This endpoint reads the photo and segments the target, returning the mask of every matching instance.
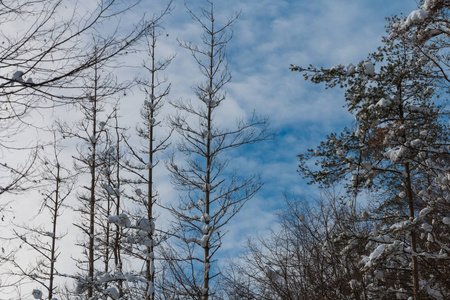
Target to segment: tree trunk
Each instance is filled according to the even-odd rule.
[[[417,257],[415,253],[417,248],[416,230],[413,228],[410,235],[410,239],[412,255],[411,257],[412,261],[412,268],[413,290],[413,296],[414,300],[419,300],[419,269]],[[409,218],[411,221],[415,218],[413,198],[413,194],[412,190],[410,174],[410,168],[409,163],[405,163],[405,170],[407,175],[406,182],[407,193],[407,197],[409,212]]]
[[[95,226],[95,197],[96,175],[96,140],[92,140],[92,152],[91,150],[92,160],[90,166],[91,179],[90,188],[90,202],[89,223],[90,221],[89,230],[88,260],[88,280],[90,281],[88,285],[88,299],[93,296],[94,264],[95,260],[94,256]],[[96,123],[97,125],[97,87],[98,81],[97,72],[97,68],[94,68],[94,94],[91,99],[93,107],[92,132],[92,136],[95,137],[97,136]]]

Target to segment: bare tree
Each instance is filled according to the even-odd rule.
[[[142,123],[138,125],[136,129],[137,135],[140,139],[140,147],[135,146],[127,138],[126,141],[130,154],[130,159],[125,162],[124,167],[132,176],[128,181],[134,188],[134,193],[128,197],[137,205],[137,213],[133,217],[136,221],[137,236],[141,231],[141,237],[136,240],[138,244],[132,254],[136,258],[142,261],[144,266],[143,282],[146,286],[142,287],[142,283],[138,283],[138,289],[144,290],[140,295],[147,300],[155,299],[155,280],[156,276],[155,261],[155,248],[161,241],[163,235],[158,235],[155,229],[156,211],[155,207],[158,200],[158,193],[155,187],[155,170],[159,162],[159,155],[167,149],[169,138],[174,130],[169,130],[164,135],[157,131],[163,122],[160,111],[164,104],[164,100],[168,96],[171,86],[161,74],[171,62],[174,56],[158,60],[157,47],[157,41],[163,31],[161,27],[153,27],[147,38],[147,48],[149,59],[145,62],[143,67],[149,72],[148,78],[139,80],[138,84],[145,95],[145,99],[141,109],[141,115]],[[146,235],[143,241],[142,234]]]
[[[0,126],[2,130],[0,146],[3,151],[33,150],[37,147],[31,143],[19,143],[14,137],[29,126],[40,126],[27,117],[37,108],[51,107],[83,98],[81,79],[94,64],[108,61],[132,49],[159,16],[155,14],[153,19],[147,20],[144,16],[133,25],[120,30],[117,22],[137,5],[139,1],[129,1],[126,5],[121,1],[108,1],[100,0],[89,10],[78,1],[69,3],[57,0],[9,0],[0,2],[1,27],[3,39],[0,48]],[[32,155],[20,155],[31,158],[15,165],[0,163],[0,194],[7,192],[19,192],[30,187],[31,176],[36,156]],[[98,27],[108,25],[115,30],[99,35]],[[96,36],[96,43],[91,43],[92,36]]]
[[[108,114],[104,112],[109,99],[124,89],[127,85],[118,85],[112,76],[100,77],[100,70],[107,67],[99,63],[93,67],[92,79],[85,82],[85,88],[86,100],[76,103],[83,114],[83,119],[77,122],[74,127],[66,123],[60,125],[64,136],[79,140],[77,154],[74,158],[76,170],[81,174],[85,174],[87,182],[82,187],[86,192],[79,192],[77,196],[82,206],[76,211],[80,212],[81,221],[76,225],[83,233],[87,237],[87,241],[81,241],[80,245],[83,249],[86,260],[78,260],[79,269],[87,271],[86,278],[80,277],[78,289],[79,293],[87,291],[88,299],[93,296],[98,284],[94,277],[97,261],[103,257],[96,251],[104,242],[101,238],[102,232],[100,224],[104,224],[106,216],[98,213],[103,203],[101,194],[104,188],[111,195],[119,194],[119,189],[106,185],[100,186],[100,171],[104,164],[103,158],[110,149],[105,142],[106,131],[105,127],[108,121],[112,119],[114,112]]]
[[[176,221],[176,233],[181,244],[168,249],[165,253],[169,271],[165,275],[165,292],[193,299],[208,299],[214,295],[213,280],[219,274],[213,258],[221,245],[226,226],[248,200],[252,198],[262,185],[258,175],[245,178],[239,176],[234,172],[227,172],[228,158],[224,155],[227,150],[269,139],[273,136],[267,129],[268,120],[254,115],[249,121],[239,120],[235,129],[224,128],[215,119],[215,114],[220,110],[221,104],[225,99],[224,87],[231,79],[226,58],[226,46],[232,36],[230,29],[238,14],[219,27],[215,20],[213,1],[208,1],[208,8],[202,8],[199,15],[187,8],[192,17],[201,27],[203,31],[201,46],[185,42],[180,42],[181,46],[191,52],[205,80],[194,87],[198,102],[182,101],[174,102],[173,106],[181,113],[171,119],[172,126],[180,134],[181,140],[178,146],[178,151],[183,157],[181,163],[174,156],[167,164],[174,183],[184,193],[178,207],[169,207]]]
[[[1,21],[2,26],[7,27],[18,28],[18,32],[9,32],[4,29],[5,41],[1,46],[0,68],[4,71],[0,78],[4,80],[2,87],[2,96],[16,95],[25,102],[15,100],[22,109],[17,111],[19,115],[35,103],[30,99],[29,95],[38,95],[42,97],[70,98],[77,97],[72,92],[77,90],[80,86],[80,82],[73,79],[82,75],[83,71],[88,70],[97,63],[107,61],[131,49],[161,15],[154,14],[154,19],[147,20],[144,17],[125,30],[120,30],[117,21],[141,1],[129,1],[125,6],[123,2],[114,0],[110,1],[99,0],[95,6],[90,10],[80,2],[66,4],[57,0],[20,0],[18,1],[3,1],[0,7]],[[115,25],[109,33],[98,34],[98,27],[106,24]],[[97,38],[96,43],[91,43],[93,35]],[[71,89],[70,95],[63,92]]]
[[[124,281],[124,273],[123,240],[127,225],[120,222],[124,217],[124,205],[122,199],[123,184],[121,175],[122,171],[121,162],[124,156],[123,150],[121,146],[123,143],[123,129],[119,127],[118,107],[116,103],[110,118],[108,117],[109,124],[105,123],[105,150],[102,154],[100,160],[102,161],[101,172],[102,190],[100,195],[103,199],[103,205],[99,206],[100,212],[103,216],[99,218],[98,222],[101,229],[99,240],[101,244],[100,248],[103,252],[102,256],[104,267],[101,273],[101,280],[104,284],[104,290],[118,297],[122,297],[125,295],[123,283]],[[115,286],[108,287],[112,282]]]
[[[6,193],[18,194],[35,187],[39,179],[39,174],[37,165],[38,151],[46,141],[23,139],[30,128],[39,129],[49,124],[38,124],[33,114],[44,109],[79,101],[84,98],[83,79],[92,67],[96,64],[110,61],[132,49],[157,19],[166,12],[167,8],[148,19],[144,14],[136,19],[136,23],[125,26],[120,25],[120,19],[127,16],[140,1],[107,1],[100,0],[87,6],[80,1],[65,2],[58,0],[8,0],[0,2],[0,27],[2,38],[0,49],[0,149],[2,161],[0,165],[0,196]],[[5,220],[7,214],[5,210],[8,198],[2,196],[0,203],[0,211]],[[108,26],[112,31],[99,33],[102,26]],[[8,249],[4,249],[6,258],[12,254]],[[7,234],[2,229],[1,238],[7,238]],[[13,152],[13,161],[9,158]],[[93,35],[96,42],[92,43]]]
[[[44,198],[37,216],[43,213],[49,214],[50,221],[44,224],[31,226],[29,225],[17,226],[13,230],[16,236],[20,238],[23,244],[34,250],[38,256],[37,262],[29,267],[25,267],[16,259],[12,260],[14,267],[13,272],[15,276],[25,277],[38,285],[46,291],[46,298],[50,300],[59,293],[56,286],[56,277],[59,275],[56,267],[56,262],[60,254],[57,243],[63,236],[58,229],[59,220],[65,206],[64,202],[70,194],[74,185],[76,179],[69,170],[61,165],[60,156],[62,149],[58,146],[56,138],[56,133],[54,133],[53,158],[44,158],[41,160],[43,169],[41,182],[42,188],[40,195]],[[32,291],[35,297],[44,296],[40,289],[36,289]]]
[[[273,230],[269,233],[256,239],[249,239],[247,245],[248,251],[239,258],[231,261],[223,285],[229,299],[296,299],[369,299],[367,293],[367,285],[373,282],[366,280],[358,264],[360,255],[364,252],[364,247],[369,231],[370,224],[361,220],[352,218],[351,210],[341,201],[340,197],[330,192],[324,191],[318,200],[293,197],[286,197],[286,207],[279,215],[278,223],[279,229]],[[346,245],[351,240],[351,246]]]

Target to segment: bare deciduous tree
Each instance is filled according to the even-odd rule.
[[[132,255],[143,262],[144,268],[143,276],[145,285],[139,284],[141,290],[141,296],[147,300],[155,300],[155,280],[156,276],[155,257],[155,247],[163,240],[163,235],[158,235],[155,227],[156,215],[156,203],[158,199],[158,193],[155,187],[155,171],[159,161],[159,155],[167,149],[169,139],[172,134],[173,130],[168,130],[167,134],[161,134],[158,129],[164,121],[160,115],[160,111],[170,91],[171,86],[164,77],[161,77],[161,72],[165,70],[175,56],[162,59],[158,59],[157,50],[157,39],[161,36],[160,27],[153,27],[147,38],[147,48],[149,59],[144,63],[144,67],[149,73],[149,79],[141,79],[138,83],[145,95],[145,99],[141,109],[141,115],[142,123],[136,127],[137,135],[140,139],[140,146],[136,147],[126,139],[127,145],[131,155],[124,167],[133,176],[129,181],[134,188],[134,194],[129,196],[138,207],[138,213],[133,216],[136,221],[137,234],[142,233],[141,238],[137,239],[138,245]],[[147,235],[142,238],[142,234]]]
[[[102,257],[98,252],[105,243],[101,238],[103,233],[101,229],[107,216],[99,213],[104,199],[100,195],[104,188],[108,194],[114,195],[121,192],[116,188],[106,185],[100,186],[100,171],[104,164],[103,156],[111,150],[105,142],[106,131],[105,127],[115,112],[108,114],[104,112],[106,105],[112,96],[123,90],[126,86],[117,84],[111,76],[100,77],[100,71],[103,66],[99,63],[93,67],[92,79],[85,82],[85,89],[86,99],[77,103],[83,115],[83,119],[77,122],[74,127],[66,123],[62,124],[61,128],[64,136],[79,140],[78,149],[78,154],[74,157],[76,170],[81,174],[85,174],[87,182],[81,187],[86,191],[77,193],[82,207],[76,210],[80,213],[81,221],[76,225],[83,233],[87,237],[87,241],[81,241],[80,245],[83,249],[86,260],[78,260],[79,269],[86,271],[86,276],[79,278],[78,292],[82,293],[87,292],[87,297],[91,298],[98,287],[98,283],[95,279],[96,263]]]
[[[297,198],[287,198],[286,207],[279,215],[279,228],[257,239],[252,239],[248,241],[246,254],[230,263],[223,285],[228,296],[232,299],[261,299],[267,300],[278,299],[304,300],[313,299],[367,299],[366,286],[370,283],[365,280],[358,264],[360,255],[364,252],[365,240],[368,234],[368,224],[352,218],[351,210],[335,195],[329,192],[324,192],[320,199],[316,200]],[[352,240],[352,245],[347,247],[348,240]]]
[[[269,120],[254,115],[247,121],[239,120],[235,129],[227,129],[214,119],[225,99],[224,87],[231,79],[226,58],[226,47],[232,36],[231,27],[239,15],[237,15],[218,27],[215,18],[213,1],[208,1],[208,8],[202,8],[198,15],[188,8],[190,14],[203,30],[202,45],[184,42],[180,42],[181,46],[191,52],[205,80],[194,87],[198,102],[182,101],[174,102],[173,106],[181,113],[171,119],[171,124],[181,137],[178,149],[183,158],[179,162],[174,156],[167,164],[174,183],[183,192],[180,205],[169,208],[176,220],[176,233],[181,243],[165,252],[168,269],[165,275],[166,293],[194,299],[208,299],[214,296],[215,292],[213,281],[219,274],[214,257],[221,245],[226,226],[248,200],[252,198],[262,185],[259,176],[241,177],[235,172],[227,171],[228,159],[225,155],[225,151],[272,138],[272,135],[267,128]]]
[[[2,130],[0,148],[4,151],[16,151],[37,148],[31,142],[19,143],[14,137],[28,127],[40,127],[27,116],[37,108],[51,107],[83,98],[81,78],[86,75],[86,71],[96,64],[111,60],[131,49],[147,31],[159,16],[155,15],[154,19],[148,20],[144,17],[125,29],[119,29],[117,21],[134,7],[139,1],[131,1],[125,4],[121,1],[108,1],[100,0],[94,5],[87,6],[78,1],[67,3],[57,0],[7,0],[0,3],[2,42],[0,49],[0,126]],[[0,194],[7,192],[19,192],[28,188],[36,156],[32,152],[28,160],[16,164],[0,163]],[[98,34],[98,28],[107,24],[116,29],[106,33]],[[91,43],[92,36],[96,36],[96,43]]]
[[[24,277],[34,283],[37,283],[40,287],[34,290],[35,295],[41,295],[48,299],[53,299],[59,292],[56,285],[56,278],[59,274],[56,264],[58,258],[60,254],[57,243],[63,236],[58,228],[59,220],[65,206],[64,202],[70,194],[74,185],[76,178],[71,173],[68,168],[62,166],[60,160],[60,154],[62,149],[58,147],[56,139],[56,133],[54,133],[53,156],[48,158],[46,157],[41,160],[43,170],[42,173],[41,188],[40,195],[44,198],[36,217],[44,213],[49,214],[49,222],[32,226],[28,225],[20,226],[13,230],[17,236],[21,239],[23,244],[34,250],[37,254],[37,261],[29,267],[24,267],[17,256],[12,262],[14,267],[13,272],[16,276]],[[42,287],[46,291],[46,295],[40,291]]]

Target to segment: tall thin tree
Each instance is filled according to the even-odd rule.
[[[113,113],[108,114],[104,113],[105,107],[111,97],[124,89],[127,85],[120,85],[116,83],[112,77],[100,77],[100,70],[106,67],[100,63],[93,66],[93,71],[92,80],[86,81],[85,86],[86,100],[78,103],[78,105],[83,115],[83,119],[77,122],[74,127],[66,123],[60,125],[64,135],[79,140],[78,149],[78,154],[74,156],[76,170],[81,174],[86,174],[87,184],[82,186],[85,192],[78,192],[78,198],[82,206],[77,210],[83,221],[75,225],[86,235],[87,241],[81,241],[80,245],[84,250],[86,258],[78,261],[80,269],[86,271],[86,278],[79,277],[79,292],[87,292],[88,299],[92,297],[98,285],[94,276],[97,269],[96,263],[101,257],[96,250],[102,242],[99,235],[103,233],[97,225],[102,224],[106,216],[98,214],[103,198],[98,196],[104,188],[100,184],[100,170],[104,163],[102,159],[104,153],[109,150],[108,145],[105,144],[105,124],[112,118]],[[119,193],[118,191],[107,185],[106,189],[109,194]]]
[[[144,80],[139,80],[139,85],[146,96],[141,109],[141,115],[142,123],[137,126],[136,130],[141,142],[141,147],[133,146],[127,139],[126,141],[131,154],[130,160],[125,164],[125,168],[133,175],[134,179],[129,180],[135,186],[134,195],[130,197],[138,206],[141,211],[136,223],[137,229],[148,232],[146,237],[149,242],[145,246],[145,251],[138,251],[134,253],[134,256],[143,261],[144,265],[145,289],[144,296],[146,300],[155,299],[155,280],[156,276],[155,261],[155,248],[161,241],[162,236],[158,237],[155,231],[156,211],[155,207],[158,199],[158,193],[155,187],[155,170],[159,162],[159,157],[163,151],[167,149],[169,140],[173,130],[169,129],[164,135],[157,131],[164,121],[160,113],[166,99],[170,91],[171,84],[167,84],[167,80],[162,76],[161,72],[165,70],[175,56],[162,59],[158,59],[157,48],[157,43],[158,39],[162,34],[162,28],[154,27],[151,31],[147,38],[147,48],[149,59],[144,64],[144,68],[149,72],[149,78]],[[145,225],[148,221],[152,225],[149,229]]]
[[[56,262],[60,254],[58,243],[63,236],[58,228],[60,224],[60,218],[66,205],[64,202],[69,196],[75,183],[76,177],[72,175],[69,169],[61,165],[60,154],[62,150],[59,146],[54,132],[54,141],[52,146],[53,154],[40,160],[42,164],[42,174],[40,195],[43,197],[42,203],[37,215],[38,216],[44,213],[49,215],[49,222],[32,226],[28,225],[20,226],[13,230],[18,237],[22,240],[23,244],[33,249],[39,257],[31,269],[23,267],[18,257],[13,262],[15,268],[13,272],[17,275],[26,277],[39,285],[39,287],[33,291],[34,294],[43,296],[49,300],[53,299],[59,292],[56,285],[56,279],[58,272]],[[46,296],[42,293],[41,289],[46,290]]]
[[[214,117],[220,110],[221,104],[226,100],[224,87],[231,79],[226,57],[226,47],[232,36],[231,27],[239,15],[234,16],[221,25],[217,25],[213,1],[208,1],[208,8],[202,8],[199,14],[194,13],[190,8],[186,6],[191,16],[200,26],[203,32],[201,45],[180,41],[181,46],[189,51],[195,60],[204,78],[204,82],[194,86],[197,102],[183,101],[173,102],[173,106],[178,109],[179,114],[171,119],[172,126],[179,134],[181,139],[177,148],[181,158],[181,162],[174,156],[167,164],[174,183],[183,192],[180,205],[168,207],[175,218],[176,230],[180,244],[165,253],[170,272],[166,273],[166,286],[167,292],[194,299],[208,299],[214,296],[213,279],[219,274],[214,257],[221,245],[226,226],[248,200],[252,198],[262,185],[258,176],[254,175],[247,178],[240,177],[234,172],[227,172],[229,158],[224,155],[225,151],[272,138],[272,134],[268,129],[268,120],[254,115],[248,121],[239,120],[235,129],[224,128]],[[197,211],[201,216],[192,214]]]

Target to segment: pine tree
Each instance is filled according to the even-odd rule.
[[[447,58],[447,50],[449,46],[449,40],[447,32],[450,3],[445,0],[426,0],[420,1],[422,4],[418,9],[411,12],[406,18],[402,18],[395,16],[389,19],[388,31],[389,35],[388,40],[392,42],[400,41],[409,45],[422,54],[422,61],[428,63],[429,71],[443,85],[448,86],[450,82],[449,74],[448,73],[450,65]]]
[[[355,207],[358,196],[362,190],[370,190],[380,199],[374,204],[373,218],[375,229],[369,238],[367,248],[374,250],[363,261],[366,270],[374,268],[383,270],[390,281],[380,285],[374,293],[389,293],[389,287],[394,290],[411,295],[416,299],[422,298],[429,291],[419,285],[421,278],[430,276],[424,272],[419,272],[421,266],[431,263],[434,259],[426,255],[426,239],[419,239],[419,234],[426,225],[425,217],[430,200],[423,196],[424,190],[436,190],[433,186],[438,169],[433,165],[448,156],[446,146],[449,135],[441,114],[443,108],[433,103],[434,94],[431,87],[435,78],[431,76],[417,52],[406,44],[401,43],[388,45],[357,66],[348,65],[346,68],[340,65],[328,70],[318,70],[313,67],[306,69],[292,67],[293,70],[301,71],[315,83],[324,82],[330,87],[337,85],[346,88],[346,100],[350,112],[355,115],[355,130],[346,129],[340,135],[332,134],[318,148],[300,156],[300,172],[315,182],[330,186],[333,181],[346,179],[348,191],[355,196],[349,202],[349,207]],[[307,165],[311,159],[315,160],[320,170],[314,170]],[[375,66],[378,62],[381,66],[379,72],[375,72]],[[409,256],[409,262],[404,258]],[[408,284],[409,273],[411,279]]]

